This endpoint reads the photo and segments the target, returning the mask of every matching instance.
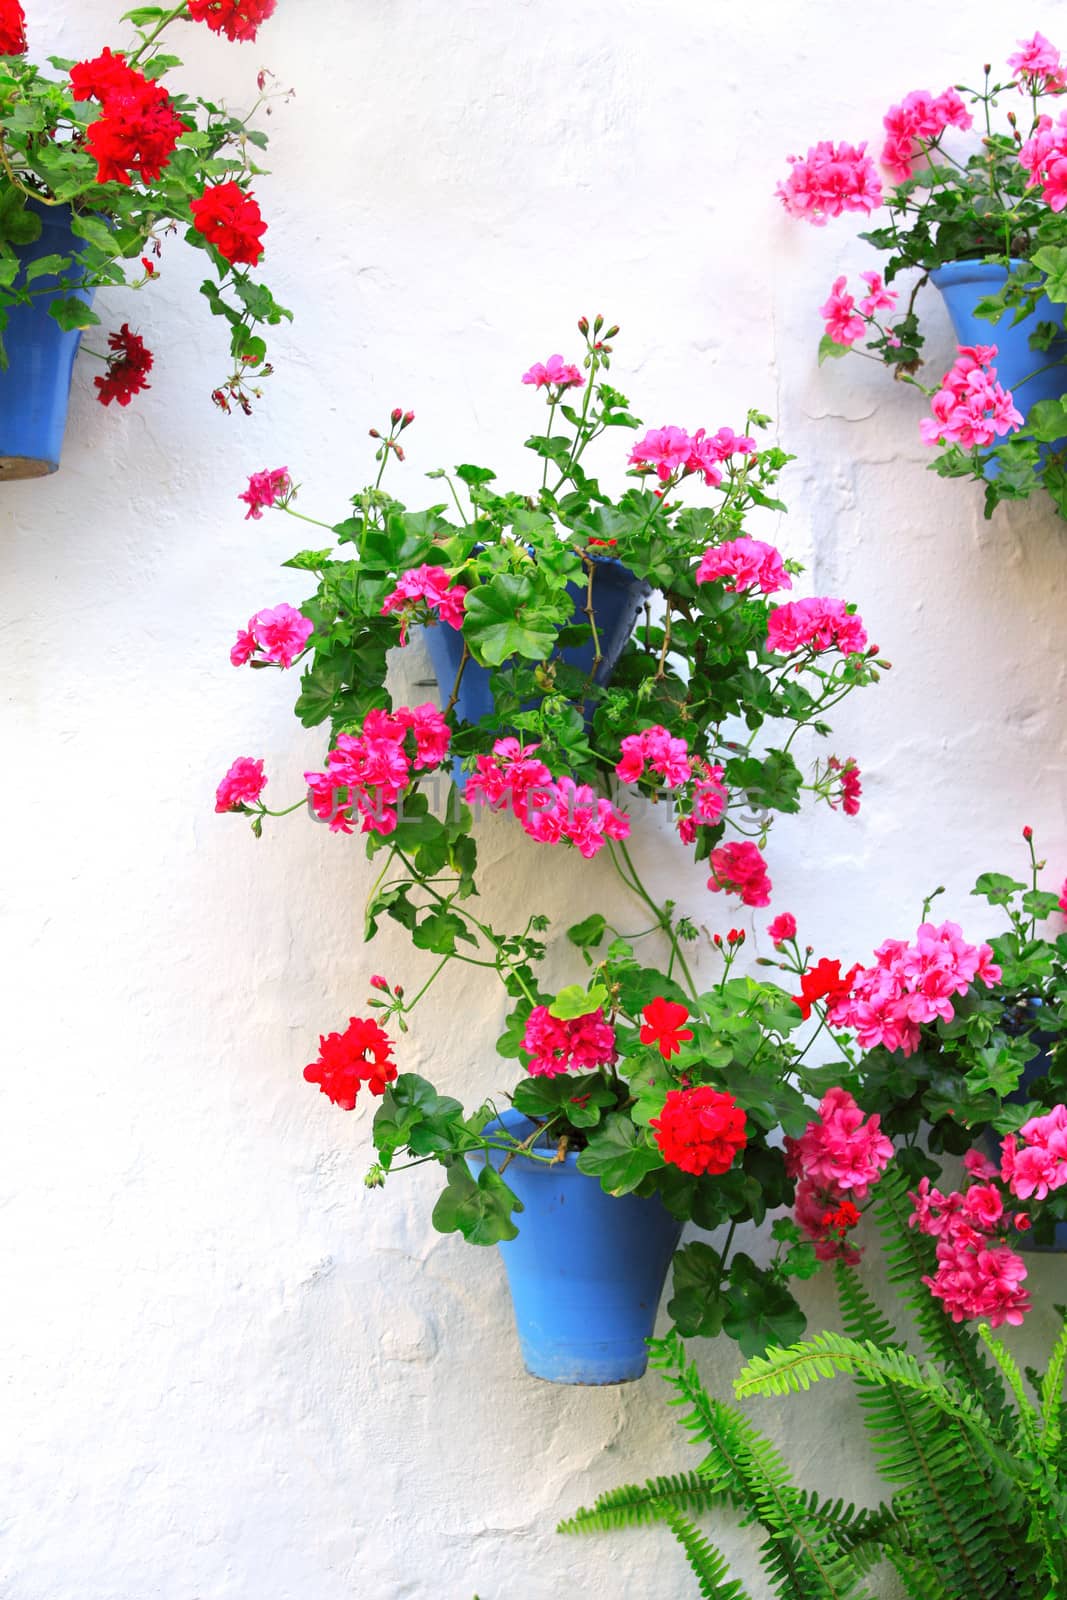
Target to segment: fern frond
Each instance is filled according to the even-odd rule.
[[[956,1600],[955,1596],[945,1588],[937,1572],[925,1559],[906,1552],[890,1542],[886,1550],[887,1559],[903,1583],[909,1600]]]
[[[598,1497],[592,1508],[582,1508],[559,1524],[557,1532],[565,1534],[612,1530],[623,1527],[646,1525],[665,1521],[669,1512],[701,1513],[729,1501],[730,1496],[698,1470],[687,1473],[656,1477],[641,1485],[624,1485],[605,1492]]]
[[[682,1546],[690,1566],[697,1580],[702,1600],[752,1600],[738,1580],[730,1580],[727,1561],[702,1533],[678,1511],[668,1511],[664,1519]]]
[[[1035,1409],[1026,1392],[1017,1362],[1002,1342],[994,1337],[988,1324],[981,1323],[978,1330],[979,1336],[1009,1387],[1016,1401],[1017,1413],[1016,1423],[1021,1442],[1029,1453],[1036,1454],[1038,1450],[1038,1438]]]
[[[1063,1327],[1052,1353],[1047,1371],[1040,1390],[1040,1408],[1042,1427],[1041,1453],[1047,1458],[1056,1459],[1060,1452],[1065,1411],[1063,1399],[1064,1378],[1067,1367],[1067,1319]]]

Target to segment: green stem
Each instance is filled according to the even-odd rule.
[[[153,31],[143,39],[142,43],[134,53],[127,58],[127,64],[132,67],[136,64],[151,47],[170,23],[187,13],[186,2],[182,0],[180,4],[174,7],[160,19]]]
[[[675,959],[684,977],[685,984],[694,1000],[698,998],[696,986],[668,914],[654,902],[642,882],[624,841],[609,841],[608,845],[610,857],[617,873],[624,884],[642,900],[656,918],[660,928],[668,939],[672,953],[672,968]],[[620,853],[628,871],[624,871],[619,859]]]
[[[276,505],[274,509],[280,510],[293,517],[332,533],[334,530],[333,526],[295,509],[290,504]]]

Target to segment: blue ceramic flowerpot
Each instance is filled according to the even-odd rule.
[[[607,1195],[597,1180],[580,1172],[573,1151],[560,1164],[546,1165],[518,1157],[509,1163],[503,1178],[525,1207],[516,1217],[518,1236],[499,1245],[508,1278],[525,1367],[534,1376],[554,1383],[589,1385],[622,1383],[641,1378],[647,1367],[647,1339],[651,1336],[667,1271],[683,1226],[657,1199]],[[484,1130],[489,1135],[498,1128],[521,1140],[533,1132],[534,1124],[515,1110],[507,1110]],[[467,1160],[476,1173],[486,1158],[480,1152]],[[489,1157],[499,1170],[506,1153],[494,1150]]]
[[[81,337],[78,331],[64,332],[47,311],[54,295],[36,293],[31,305],[12,306],[3,336],[10,365],[0,373],[0,479],[30,478],[50,474],[58,469],[66,421],[72,372]],[[31,262],[52,254],[67,255],[84,244],[72,234],[67,208],[37,207],[43,225],[38,241],[18,248],[23,273]],[[52,287],[58,280],[45,274],[32,282],[34,291]],[[94,291],[81,289],[76,296],[91,305]],[[67,288],[61,292],[65,298],[75,292]]]
[[[1013,313],[1008,312],[996,323],[975,316],[975,307],[982,299],[999,291],[1010,273],[1002,264],[961,260],[931,271],[929,280],[941,291],[959,345],[996,345],[998,353],[994,362],[1001,385],[1012,392],[1017,409],[1025,416],[1037,401],[1062,398],[1067,392],[1067,332],[1057,338],[1047,352],[1035,351],[1029,347],[1029,338],[1039,322],[1052,322],[1063,330],[1065,308],[1041,297],[1032,314],[1013,326]],[[986,477],[997,476],[997,463],[991,462]],[[1062,448],[1062,440],[1042,451]],[[1012,260],[1012,271],[1025,264]]]
[[[602,657],[593,681],[601,687],[609,682],[650,590],[648,584],[615,559],[598,559],[595,565],[592,594],[593,610]],[[463,633],[442,621],[423,630],[444,703],[450,695],[463,657]],[[494,705],[490,684],[491,670],[469,659],[465,667],[455,708],[459,721],[473,724],[493,713]],[[562,649],[558,656],[571,667],[588,674],[594,664],[595,650],[591,639],[584,644]],[[576,606],[575,623],[585,620],[586,590],[573,582],[566,587]],[[462,790],[466,778],[454,764],[455,781]]]

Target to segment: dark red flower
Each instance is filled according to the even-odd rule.
[[[255,41],[258,27],[272,16],[276,8],[276,0],[188,0],[188,14],[191,20],[205,22],[211,31],[224,33],[232,42]]]
[[[94,382],[100,392],[98,398],[103,405],[108,405],[114,400],[124,407],[129,404],[134,395],[150,387],[145,376],[153,368],[154,358],[139,336],[131,332],[127,324],[123,324],[120,332],[109,334],[108,343],[113,353],[109,358],[107,375],[95,377]]]
[[[266,230],[259,207],[253,196],[241,189],[237,181],[229,181],[207,186],[202,196],[190,203],[196,229],[208,240],[231,265],[243,263],[253,266],[257,265],[263,253],[261,237]]]
[[[683,1028],[690,1015],[685,1006],[677,1002],[669,1001],[663,997],[656,997],[642,1010],[643,1024],[640,1030],[640,1041],[645,1044],[656,1044],[665,1060],[679,1051],[683,1042],[693,1038],[692,1030]]]
[[[27,48],[25,29],[25,14],[19,0],[0,0],[0,55],[17,55],[25,52]]]
[[[853,979],[860,966],[855,965],[842,977],[840,961],[823,958],[801,977],[801,994],[792,997],[801,1010],[805,1019],[810,1018],[813,1002],[825,1000],[832,1006],[849,995]]]
[[[691,1174],[721,1174],[728,1170],[740,1150],[746,1147],[745,1113],[730,1094],[710,1086],[668,1091],[660,1117],[650,1120],[655,1140],[666,1161]]]
[[[372,1019],[351,1018],[346,1032],[320,1036],[320,1049],[318,1059],[304,1068],[304,1080],[319,1085],[321,1092],[342,1109],[354,1110],[361,1083],[366,1083],[371,1093],[380,1096],[397,1075],[396,1067],[392,1060],[392,1043],[385,1031]]]

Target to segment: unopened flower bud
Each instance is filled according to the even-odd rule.
[[[603,327],[604,323],[604,319],[602,315],[598,313],[595,317],[593,324],[593,328],[594,334],[599,334]]]
[[[401,423],[402,428],[405,428],[411,425],[415,419],[415,414],[413,410],[408,410],[403,415]]]
[[[394,408],[391,413],[391,422],[394,424],[398,423],[402,420],[403,413],[401,408]]]
[[[619,325],[613,325],[605,332],[605,339],[609,340],[617,336],[620,331]]]
[[[583,316],[579,318],[577,326],[580,333],[584,336],[588,334],[589,328],[589,323],[588,318],[583,315]]]
[[[396,997],[402,998],[404,994],[404,990],[403,986],[398,984],[394,986],[393,992]]]
[[[1033,829],[1030,825],[1025,825],[1022,830],[1023,839],[1029,842],[1033,837]]]
[[[380,1164],[376,1163],[369,1170],[364,1179],[365,1186],[369,1189],[383,1187],[386,1180],[386,1176],[384,1171]]]
[[[398,461],[404,461],[405,455],[403,448],[394,443],[393,448]]]
[[[388,984],[386,979],[380,975],[376,974],[371,976],[369,980],[371,987],[380,990],[388,990]]]
[[[369,437],[377,439],[381,437],[380,432],[375,428],[371,428],[369,431]]]
[[[717,947],[721,947],[722,943],[722,937],[719,933],[715,933],[713,937],[713,942]]]

